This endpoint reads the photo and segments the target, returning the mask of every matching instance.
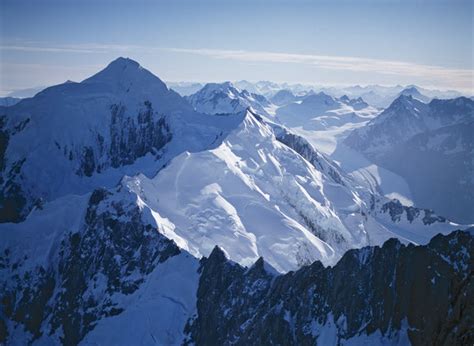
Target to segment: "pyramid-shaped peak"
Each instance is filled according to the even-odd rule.
[[[401,93],[392,103],[392,105],[403,104],[412,104],[410,103],[414,100],[413,99],[412,95],[403,93]]]
[[[137,73],[142,70],[144,70],[137,61],[133,60],[129,58],[119,57],[108,64],[105,69],[99,72],[96,76],[98,75],[117,76],[125,74],[133,74]]]
[[[346,95],[344,95],[339,99],[344,102],[349,102],[350,100],[348,96]]]
[[[136,61],[132,59],[123,57],[119,57],[110,63],[107,68],[115,68],[120,67],[124,68],[129,67],[139,68],[140,66],[140,64]]]
[[[409,86],[405,88],[402,92],[402,93],[407,94],[418,94],[420,93],[416,86],[412,86],[414,85],[410,86]]]
[[[400,109],[403,109],[412,111],[416,108],[419,110],[423,108],[426,104],[409,94],[400,94],[392,103],[387,109],[391,109],[396,111]]]
[[[131,85],[140,86],[140,88],[152,88],[156,90],[156,87],[164,92],[167,90],[166,84],[159,79],[159,78],[149,71],[141,66],[138,62],[129,58],[119,57],[110,63],[102,70],[91,77],[83,81],[83,83],[98,83],[119,86],[123,88],[128,89]]]
[[[227,82],[215,83],[208,83],[200,90],[195,94],[204,94],[223,93],[221,92],[227,93],[231,92],[232,93],[237,93],[237,94],[241,92],[241,90],[235,87],[230,81],[225,81]]]

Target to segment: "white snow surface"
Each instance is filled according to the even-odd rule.
[[[363,187],[350,187],[335,183],[294,151],[277,141],[270,126],[261,122],[248,112],[240,126],[228,135],[221,145],[214,149],[195,153],[186,152],[178,156],[152,179],[142,175],[124,178],[122,184],[137,195],[137,203],[144,209],[149,209],[155,220],[158,230],[196,257],[208,256],[215,245],[219,245],[230,259],[248,267],[261,256],[273,267],[280,272],[286,272],[320,259],[325,265],[334,264],[347,249],[382,243],[390,237],[397,236],[405,241],[425,243],[435,234],[433,230],[445,232],[454,228],[446,224],[430,228],[418,222],[392,227],[386,223],[386,214],[374,218],[367,214],[367,204],[358,192],[366,193]]]
[[[359,184],[376,193],[391,198],[399,199],[404,205],[413,205],[411,192],[405,180],[394,173],[375,164],[358,152],[346,146],[343,141],[353,130],[366,127],[368,123],[379,115],[381,111],[366,104],[361,99],[350,99],[346,96],[337,99],[322,92],[318,94],[311,94],[300,101],[292,103],[282,107],[276,107],[273,111],[281,122],[294,132],[304,137],[316,148],[338,163],[342,169],[346,172]]]
[[[239,127],[216,149],[195,153],[185,153],[177,157],[152,180],[142,175],[124,179],[124,184],[137,195],[138,203],[151,209],[159,230],[181,247],[198,257],[209,255],[215,245],[219,245],[231,259],[245,266],[250,266],[261,256],[277,270],[285,272],[316,260],[321,260],[327,264],[332,263],[339,257],[334,248],[311,233],[297,212],[308,213],[315,223],[338,234],[351,235],[330,205],[330,201],[322,194],[323,178],[311,165],[290,149],[276,141],[269,127],[260,123],[249,113]],[[347,195],[346,201],[341,200],[341,206],[349,207],[358,202]],[[328,192],[338,193],[338,188],[328,186]]]

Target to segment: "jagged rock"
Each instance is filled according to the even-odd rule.
[[[197,316],[188,322],[186,343],[200,345],[315,345],[322,341],[317,338],[332,332],[334,342],[338,344],[350,339],[380,333],[380,337],[390,344],[396,344],[405,338],[415,345],[473,344],[474,336],[472,329],[474,321],[474,288],[473,279],[474,237],[472,231],[456,231],[446,236],[438,235],[426,246],[403,245],[395,239],[388,240],[382,247],[371,247],[348,251],[334,267],[324,268],[318,261],[297,271],[275,277],[261,269],[262,263],[247,270],[227,260],[220,251],[214,250],[210,257],[202,262],[197,307]]]
[[[78,232],[66,232],[56,253],[52,253],[52,260],[48,267],[37,266],[30,270],[22,270],[26,259],[15,263],[11,262],[12,253],[8,248],[0,256],[1,298],[0,313],[2,324],[0,324],[0,342],[10,342],[6,320],[10,320],[24,327],[31,335],[31,341],[37,340],[44,334],[51,335],[60,333],[60,342],[67,345],[77,345],[85,335],[93,329],[99,319],[119,314],[123,311],[123,307],[113,301],[116,294],[129,295],[137,290],[151,271],[159,264],[180,253],[177,246],[159,233],[150,225],[142,222],[139,208],[135,205],[109,198],[110,193],[103,189],[97,189],[91,194],[83,224]]]

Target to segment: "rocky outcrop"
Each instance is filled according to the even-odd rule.
[[[175,244],[157,232],[152,226],[141,221],[141,215],[136,205],[112,198],[107,190],[97,189],[91,194],[83,224],[78,232],[64,232],[64,236],[56,253],[50,253],[51,261],[47,267],[40,266],[27,270],[23,269],[26,262],[35,260],[24,257],[7,248],[0,256],[0,337],[0,343],[12,343],[10,336],[12,329],[22,325],[30,333],[32,342],[44,335],[59,335],[58,342],[68,345],[76,345],[93,328],[99,319],[119,314],[123,311],[123,307],[113,298],[117,295],[129,295],[136,291],[155,267],[181,252]]]
[[[116,168],[132,164],[138,159],[150,153],[159,159],[165,145],[171,141],[172,134],[164,116],[156,112],[149,101],[145,101],[138,115],[128,114],[126,107],[120,104],[114,104],[109,107],[111,113],[109,126],[102,132],[97,132],[92,136],[93,140],[85,144],[66,145],[54,142],[62,157],[57,157],[57,161],[64,160],[70,161],[75,168],[75,175],[87,177],[100,173],[109,168]],[[18,222],[23,220],[33,208],[41,206],[43,197],[34,191],[29,191],[28,187],[32,183],[25,183],[22,171],[26,158],[21,159],[7,166],[5,154],[10,137],[23,130],[30,123],[28,119],[8,129],[6,128],[4,118],[0,118],[0,222]]]
[[[265,267],[263,260],[259,260],[253,267],[247,270],[227,260],[222,251],[216,248],[209,257],[201,262],[201,275],[198,293],[197,314],[185,327],[188,334],[187,344],[206,345],[311,345],[323,343],[322,337],[331,334],[335,343],[339,344],[354,338],[378,335],[388,343],[397,344],[406,336],[413,345],[433,345],[472,344],[474,340],[474,285],[473,278],[474,238],[472,230],[467,232],[457,231],[446,236],[438,235],[426,246],[403,245],[395,239],[388,240],[382,247],[371,247],[348,251],[334,267],[325,268],[318,262],[282,276],[273,276]]]
[[[28,201],[26,196],[27,194],[22,187],[22,180],[21,169],[25,159],[15,161],[8,167],[6,163],[7,159],[6,154],[9,142],[11,136],[22,130],[28,124],[29,120],[20,123],[10,130],[6,125],[7,120],[6,116],[1,116],[0,119],[0,222],[14,222],[19,220],[25,216],[25,209],[28,205],[32,206],[38,203],[38,201]]]
[[[172,139],[172,135],[164,117],[155,112],[152,105],[149,101],[145,101],[143,109],[139,112],[138,116],[131,116],[126,114],[126,107],[119,104],[114,104],[110,106],[111,114],[111,122],[109,128],[109,141],[105,141],[103,136],[98,132],[96,142],[92,145],[84,147],[79,150],[80,153],[79,166],[77,170],[77,175],[91,176],[95,173],[99,173],[104,170],[110,167],[117,168],[121,166],[134,164],[135,160],[150,153],[158,157],[160,150]]]
[[[421,217],[423,215],[422,221],[424,225],[429,225],[438,222],[444,223],[446,220],[445,218],[437,215],[430,209],[422,209],[410,206],[406,206],[402,205],[400,201],[395,199],[382,205],[381,210],[384,213],[388,213],[390,217],[393,222],[399,222],[402,220],[402,216],[405,215],[406,219],[411,223],[416,219]]]

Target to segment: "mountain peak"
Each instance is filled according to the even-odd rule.
[[[107,65],[104,69],[82,82],[87,84],[94,83],[106,84],[115,88],[117,87],[124,90],[129,90],[133,86],[138,87],[142,91],[145,89],[153,90],[157,92],[163,93],[168,91],[168,89],[163,81],[152,73],[143,67],[137,62],[129,58],[119,57]]]
[[[408,87],[403,90],[402,90],[400,94],[405,95],[421,95],[420,91],[415,87],[417,86],[408,86]]]
[[[129,58],[122,57],[118,57],[118,58],[112,61],[107,67],[107,68],[114,67],[123,67],[121,68],[130,67],[139,68],[140,66],[140,64],[134,60]]]
[[[120,75],[124,73],[130,74],[132,72],[136,72],[143,69],[138,62],[129,58],[119,57],[108,64],[105,69],[104,69],[95,75],[96,76],[100,74],[104,74],[105,73],[113,75]]]
[[[389,107],[390,108],[404,106],[411,106],[414,99],[410,94],[401,93],[392,103]]]
[[[210,254],[207,259],[208,262],[213,263],[223,263],[227,262],[228,259],[222,248],[217,245],[216,245]]]
[[[430,98],[422,94],[416,86],[412,85],[411,85],[409,86],[408,86],[399,93],[399,95],[402,95],[411,96],[416,99],[425,103],[429,102]]]
[[[199,91],[196,93],[205,92],[211,93],[218,92],[225,92],[231,90],[237,90],[234,86],[230,81],[225,81],[227,82],[217,83],[208,83]]]
[[[404,112],[408,111],[409,112],[417,112],[425,108],[426,104],[417,98],[409,94],[405,94],[401,93],[390,105],[387,109],[396,112],[403,110]]]
[[[346,95],[344,95],[339,99],[344,102],[349,102],[350,100],[348,96]]]

